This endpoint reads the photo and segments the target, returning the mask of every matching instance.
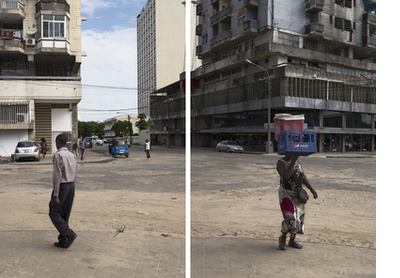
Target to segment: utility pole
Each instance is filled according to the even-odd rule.
[[[129,124],[128,126],[129,130],[130,142],[131,147],[132,145],[132,125],[129,113],[128,116],[128,120]]]
[[[270,81],[273,76],[270,76],[268,70],[258,65],[247,59],[245,59],[246,62],[252,65],[261,69],[267,73],[267,84],[268,106],[268,122],[267,135],[268,139],[266,149],[266,153],[272,153],[271,146],[271,102],[270,82]]]

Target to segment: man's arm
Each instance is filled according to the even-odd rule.
[[[61,170],[60,157],[59,157],[56,152],[53,157],[53,189],[52,204],[55,205],[59,204],[59,200],[58,197],[60,185],[61,177]]]

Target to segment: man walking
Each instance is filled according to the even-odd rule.
[[[81,155],[81,160],[85,159],[84,158],[84,152],[86,147],[86,143],[83,137],[82,136],[79,142],[79,147]]]
[[[145,150],[147,158],[148,160],[150,157],[150,141],[149,143],[148,139],[146,139],[145,146]]]
[[[53,189],[51,199],[49,206],[49,215],[52,222],[58,231],[59,232],[58,241],[53,244],[56,246],[62,248],[69,248],[77,237],[73,230],[70,229],[68,223],[74,198],[75,185],[77,169],[76,157],[66,148],[67,140],[67,136],[64,134],[59,134],[56,139],[56,146],[58,150],[53,157]]]

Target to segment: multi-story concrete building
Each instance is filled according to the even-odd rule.
[[[202,66],[193,72],[192,78],[200,83],[198,89],[192,90],[192,144],[196,146],[215,146],[218,141],[224,139],[236,140],[248,149],[265,150],[266,141],[273,140],[273,136],[268,140],[265,125],[268,121],[268,105],[271,112],[271,119],[278,113],[305,114],[306,129],[318,133],[318,151],[375,151],[376,79],[376,13],[375,0],[288,0],[284,1],[268,0],[199,0],[197,6],[198,24],[195,29],[200,41],[196,52],[202,60]],[[246,59],[256,64],[249,64]],[[270,103],[268,96],[270,91]]]
[[[56,149],[54,140],[59,133],[67,133],[70,143],[77,141],[77,105],[81,99],[81,86],[80,65],[85,54],[81,50],[81,21],[86,19],[81,17],[81,0],[72,1],[58,0],[51,1],[35,0],[9,0],[0,2],[0,148],[0,155],[9,156],[13,153],[18,141],[23,140],[34,140],[39,144],[41,137],[45,138],[53,151]]]
[[[179,74],[185,70],[185,7],[182,1],[168,0],[148,0],[141,13],[137,17],[137,63],[138,85],[138,112],[150,116],[150,94],[161,88],[179,80]],[[195,47],[195,35],[192,31],[193,37],[192,54],[192,68],[195,69],[200,63],[196,56]],[[191,4],[192,9],[192,27],[194,31],[196,21],[195,6]]]
[[[114,124],[119,121],[130,121],[132,124],[132,130],[133,134],[138,133],[139,133],[139,130],[135,125],[138,120],[137,114],[127,114],[125,115],[121,115],[110,118],[105,120],[104,123],[105,124],[104,129],[104,136],[107,137],[113,137],[116,135],[115,134],[111,129]]]

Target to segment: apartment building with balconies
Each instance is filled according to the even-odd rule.
[[[77,105],[82,98],[80,66],[85,55],[81,49],[81,22],[86,19],[81,17],[81,1],[51,0],[1,0],[0,5],[0,155],[5,156],[11,156],[19,140],[33,140],[39,143],[42,137],[46,139],[53,152],[56,149],[54,140],[59,133],[67,133],[70,145],[77,140]]]
[[[187,2],[191,5],[192,17],[192,22],[191,24],[194,31],[196,19],[195,11],[196,7],[188,1],[178,1],[148,0],[141,12],[137,17],[137,63],[138,85],[138,108],[139,114],[144,113],[150,117],[150,95],[157,90],[175,82],[179,80],[180,73],[185,71],[185,10],[184,4]],[[191,52],[192,62],[192,69],[197,68],[200,64],[195,51],[196,47],[195,43],[196,37],[193,30],[192,48]]]
[[[265,150],[265,143],[274,138],[267,138],[268,106],[271,110],[270,119],[279,113],[305,114],[305,130],[315,131],[318,136],[318,151],[375,151],[376,80],[376,2],[371,0],[289,0],[285,1],[267,0],[199,0],[196,9],[198,24],[195,29],[199,42],[196,50],[198,57],[202,59],[202,66],[192,73],[192,79],[199,81],[199,88],[192,90],[192,145],[197,146],[215,146],[218,141],[224,139],[236,140],[250,150]],[[250,60],[253,64],[248,63],[246,59]],[[270,103],[268,96],[270,91]]]

